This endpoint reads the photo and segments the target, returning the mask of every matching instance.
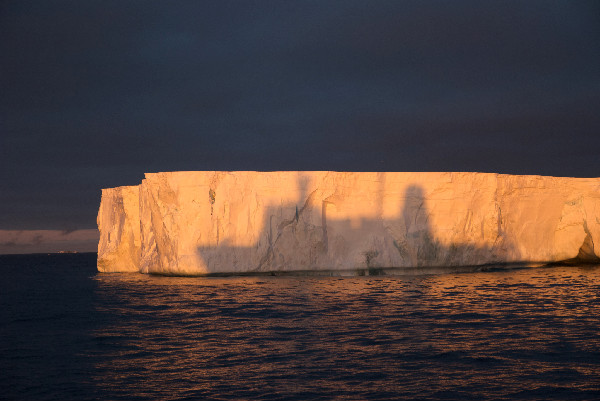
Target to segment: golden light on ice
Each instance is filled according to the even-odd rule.
[[[360,268],[473,265],[498,262],[547,261],[563,260],[576,257],[586,244],[600,243],[600,196],[597,190],[600,180],[470,173],[386,173],[316,172],[180,172],[147,174],[141,185],[104,190],[98,221],[102,235],[99,246],[99,270],[126,270],[167,274],[194,274],[305,270],[340,270]],[[586,253],[595,259],[600,251],[592,246]]]

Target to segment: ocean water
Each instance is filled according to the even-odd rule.
[[[95,254],[0,256],[0,400],[99,400],[244,399],[277,400],[333,399],[348,400],[379,399],[556,399],[591,400],[600,398],[600,266],[562,266],[490,271],[355,277],[242,277],[196,278],[161,277],[136,274],[98,274],[95,268]]]

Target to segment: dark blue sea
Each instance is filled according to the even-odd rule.
[[[385,276],[332,277],[328,276],[184,278],[151,276],[139,274],[98,274],[94,254],[0,256],[0,400],[175,400],[184,399],[321,400],[413,399],[600,400],[600,266],[564,266]]]

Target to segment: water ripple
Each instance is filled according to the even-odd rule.
[[[159,277],[135,274],[96,274],[92,262],[73,259],[70,265],[55,264],[50,275],[47,268],[15,264],[2,266],[8,279],[0,284],[0,369],[0,399],[109,399],[113,400],[194,399],[324,400],[405,399],[600,399],[600,268],[556,267],[445,274],[351,277],[239,277],[201,278]]]
[[[140,373],[150,394],[168,399],[184,397],[283,399],[392,399],[417,397],[432,399],[465,398],[585,398],[598,395],[600,371],[599,313],[600,271],[555,267],[478,273],[389,277],[275,277],[177,278],[118,275],[97,275],[97,307],[100,312],[118,318],[95,334],[112,345],[104,350],[96,365],[97,385],[109,392],[138,386],[132,372]]]

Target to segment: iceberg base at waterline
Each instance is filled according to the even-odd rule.
[[[600,262],[600,178],[576,178],[451,172],[439,173],[298,171],[292,172],[216,171],[147,173],[140,185],[103,189],[97,222],[100,232],[97,267],[100,272],[136,272],[171,275],[251,274],[302,272],[384,272],[388,270],[501,264],[546,263],[570,260]]]

